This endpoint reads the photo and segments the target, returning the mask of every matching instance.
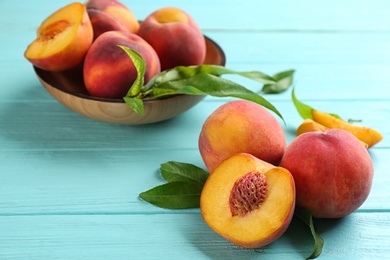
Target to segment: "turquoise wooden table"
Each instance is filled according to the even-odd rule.
[[[50,96],[40,84],[31,65],[23,56],[24,49],[35,38],[35,31],[43,19],[70,1],[18,1],[2,0],[0,6],[0,259],[240,259],[302,259],[310,254],[313,243],[309,230],[301,221],[294,219],[286,233],[277,241],[267,246],[254,250],[243,249],[231,244],[217,235],[203,222],[199,209],[169,210],[158,208],[139,199],[139,193],[163,183],[158,171],[160,164],[172,160],[190,163],[204,167],[197,145],[200,129],[207,116],[218,107],[231,99],[208,97],[192,109],[171,120],[151,125],[135,126],[116,125],[95,121],[70,111]],[[311,1],[307,0],[291,1],[284,0],[266,1],[172,1],[122,1],[141,19],[159,7],[174,6],[184,9],[197,20],[204,34],[215,40],[224,49],[227,59],[227,67],[237,70],[258,70],[271,74],[288,69],[296,69],[294,84],[301,100],[321,110],[338,113],[341,117],[362,119],[364,124],[380,131],[385,137],[380,143],[369,150],[374,163],[375,173],[371,194],[364,204],[350,216],[336,220],[315,220],[315,224],[325,243],[320,259],[385,259],[390,257],[390,176],[389,172],[390,142],[390,128],[388,120],[390,113],[390,2],[383,0]],[[292,105],[291,89],[279,95],[265,95],[281,112],[286,120],[284,127],[288,144],[294,137],[295,130],[302,120]],[[252,90],[259,89],[259,84],[241,79],[236,80]]]

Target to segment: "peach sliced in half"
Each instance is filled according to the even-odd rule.
[[[78,2],[74,2],[61,8],[44,20],[37,30],[37,37],[27,48],[24,54],[25,58],[29,60],[34,65],[42,69],[50,71],[61,71],[74,67],[82,62],[93,40],[93,28],[84,4]]]
[[[328,129],[328,128],[318,123],[311,119],[305,119],[297,129],[296,134],[296,136],[298,136],[304,133],[309,132],[320,131],[324,131]]]
[[[292,219],[295,207],[295,186],[293,178],[289,171],[281,167],[274,166],[247,153],[239,153],[222,162],[210,175],[207,180],[201,193],[200,204],[201,213],[205,222],[217,233],[235,245],[247,248],[256,248],[264,246],[273,242],[282,236],[288,227]]]
[[[296,134],[298,136],[304,133],[311,132],[322,132],[332,128],[329,128],[325,126],[324,126],[317,122],[313,120],[308,118],[309,119],[305,119],[297,129]],[[369,145],[363,141],[361,139],[360,141],[365,148],[369,148]],[[350,124],[348,123],[344,122],[346,123],[344,124]]]
[[[322,112],[314,109],[312,109],[311,114],[314,121],[328,128],[341,129],[345,130],[351,133],[363,142],[367,144],[369,148],[381,141],[383,138],[382,134],[376,130],[372,128],[361,126],[351,124],[333,116],[327,113]]]

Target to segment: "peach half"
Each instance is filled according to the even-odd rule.
[[[82,62],[93,40],[93,28],[85,7],[82,3],[75,2],[61,8],[44,20],[37,30],[37,37],[27,48],[24,54],[25,58],[31,62],[35,66],[48,71],[61,71],[69,69],[78,65]]]
[[[208,178],[201,193],[200,203],[200,207],[203,219],[214,231],[235,245],[246,248],[259,248],[275,241],[282,236],[287,229],[292,219],[295,207],[295,187],[294,180],[289,171],[283,168],[274,166],[247,153],[239,153],[222,162]]]

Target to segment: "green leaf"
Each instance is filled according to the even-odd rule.
[[[292,99],[295,106],[298,112],[303,119],[313,119],[312,116],[311,112],[313,109],[313,108],[305,104],[299,100],[297,98],[295,94],[295,86],[292,91]],[[331,113],[328,113],[331,115],[339,119],[343,120],[339,115]]]
[[[295,212],[294,214],[299,217],[302,221],[308,225],[312,234],[314,241],[314,245],[313,250],[311,254],[307,259],[313,259],[319,256],[322,252],[324,241],[320,235],[316,232],[313,222],[313,218],[311,213],[307,210],[299,207],[296,207]]]
[[[311,113],[311,111],[313,108],[305,104],[299,100],[297,98],[295,94],[295,86],[292,90],[292,99],[295,106],[300,116],[304,119],[313,119]]]
[[[234,97],[254,102],[272,111],[283,119],[281,113],[269,102],[266,99],[252,91],[232,81],[210,74],[203,74],[201,73],[189,78],[161,83],[158,87],[154,87],[150,92],[150,96],[156,98],[160,98],[164,96],[171,95],[174,93],[179,94],[208,95],[218,97]]]
[[[179,66],[169,70],[164,71],[155,76],[144,86],[144,77],[146,69],[146,64],[142,56],[135,51],[125,46],[117,45],[125,51],[133,62],[137,72],[137,78],[124,98],[124,100],[138,115],[143,115],[143,99],[148,98],[161,98],[167,96],[182,94],[203,95],[211,95],[217,97],[234,97],[254,102],[267,108],[272,111],[284,120],[280,112],[269,102],[257,93],[253,92],[238,84],[221,78],[220,76],[228,74],[234,74],[242,76],[264,84],[267,84],[264,89],[267,93],[278,93],[285,90],[291,85],[292,81],[293,70],[282,72],[277,74],[272,77],[259,71],[238,72],[222,66],[214,65],[184,66]]]
[[[347,122],[351,124],[356,123],[356,122],[360,123],[364,120],[358,119],[348,119]]]
[[[138,98],[129,97],[125,97],[123,98],[125,102],[129,107],[133,109],[133,111],[137,113],[138,115],[143,116],[144,112],[144,107],[142,99]]]
[[[136,97],[141,91],[144,84],[144,77],[146,69],[146,64],[142,56],[137,52],[125,46],[119,45],[117,45],[125,51],[132,61],[136,69],[137,73],[137,78],[129,89],[128,93],[127,93],[126,97]]]
[[[162,208],[173,209],[177,209],[196,208],[200,207],[200,196],[203,186],[204,185],[197,182],[176,181],[174,182],[169,182],[165,184],[155,187],[147,191],[140,193],[140,198],[154,205]]]
[[[274,78],[276,82],[275,83],[265,84],[262,89],[261,92],[267,94],[277,94],[285,91],[290,87],[293,82],[293,75],[295,71],[296,70],[287,70],[289,71],[284,71],[276,74],[271,77]]]
[[[222,66],[214,65],[207,65],[203,64],[198,66],[179,66],[169,70],[164,71],[157,75],[150,81],[145,85],[144,91],[152,88],[157,87],[161,84],[171,81],[186,79],[193,77],[200,74],[210,74],[216,76],[220,76],[229,74],[233,74],[241,76],[258,82],[263,83],[271,84],[276,82],[274,78],[263,73],[259,71],[255,71],[241,72],[235,71]]]
[[[191,164],[172,161],[161,164],[160,170],[164,179],[169,182],[181,181],[186,182],[197,182],[203,185],[207,179],[209,175],[209,173],[199,167]]]

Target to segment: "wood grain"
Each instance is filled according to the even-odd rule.
[[[162,183],[158,170],[160,164],[170,160],[186,162],[203,167],[197,146],[197,138],[203,122],[214,109],[232,99],[207,97],[194,107],[175,118],[155,124],[136,126],[114,125],[90,119],[75,113],[60,104],[41,86],[31,66],[23,57],[24,50],[35,36],[35,30],[47,15],[69,2],[65,0],[51,1],[26,1],[21,5],[14,1],[0,1],[0,67],[1,73],[0,96],[0,259],[172,259],[302,259],[310,254],[312,243],[309,231],[303,223],[295,219],[283,237],[271,245],[255,250],[245,250],[232,245],[210,230],[202,220],[198,209],[171,211],[151,206],[138,198],[139,193]],[[369,198],[356,212],[340,220],[315,220],[316,227],[325,240],[325,247],[320,259],[390,259],[390,216],[388,160],[390,156],[390,129],[387,119],[390,112],[389,72],[390,66],[390,2],[380,0],[366,1],[307,1],[276,0],[271,2],[247,1],[186,1],[172,0],[162,3],[150,0],[140,1],[122,0],[142,19],[155,9],[168,5],[181,7],[189,12],[198,21],[205,34],[217,42],[225,50],[228,67],[241,71],[258,70],[271,74],[290,68],[296,69],[295,80],[296,94],[301,100],[318,109],[339,114],[344,118],[362,119],[361,123],[379,130],[385,139],[369,150],[375,167],[373,186]],[[281,112],[287,122],[284,126],[288,144],[294,139],[296,127],[302,122],[291,101],[291,89],[279,95],[265,95]],[[257,91],[262,86],[254,82],[233,76],[229,78]]]

